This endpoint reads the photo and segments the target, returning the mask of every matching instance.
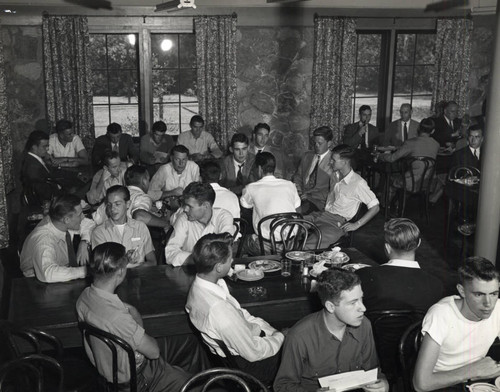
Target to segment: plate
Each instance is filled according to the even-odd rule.
[[[315,278],[317,278],[319,275],[320,274],[325,271],[329,269],[323,270],[319,273],[317,273],[311,268],[309,272],[310,277]]]
[[[320,261],[325,260],[325,263],[329,265],[336,266],[340,266],[349,262],[350,259],[348,255],[343,252],[327,251],[329,252],[323,252],[323,253],[316,256],[317,260]]]
[[[285,257],[293,261],[300,261],[307,260],[310,258],[312,258],[313,254],[309,252],[301,251],[290,251],[285,254]]]
[[[495,385],[499,390],[500,388],[500,377],[497,377],[495,380]]]
[[[498,392],[498,390],[496,386],[492,384],[481,382],[477,383],[475,383],[468,386],[466,387],[472,392]]]
[[[247,269],[239,271],[236,274],[238,278],[244,281],[256,281],[262,279],[264,276],[264,272],[260,269]]]
[[[370,265],[358,263],[355,263],[351,264],[347,264],[341,267],[342,268],[353,272],[360,269],[368,267],[372,267]]]
[[[479,178],[475,177],[471,177],[467,178],[462,178],[454,179],[454,181],[462,185],[468,186],[472,186],[479,183]]]
[[[256,260],[249,263],[249,268],[254,270],[257,269],[261,270],[266,273],[271,272],[275,272],[281,270],[281,263],[277,261],[273,260]]]

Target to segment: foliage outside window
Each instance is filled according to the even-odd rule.
[[[137,38],[137,34],[91,34],[90,39],[91,66],[93,74],[93,100],[95,131],[96,137],[106,133],[106,127],[112,122],[118,122],[122,127],[123,131],[135,136],[139,136],[139,104],[140,106]]]

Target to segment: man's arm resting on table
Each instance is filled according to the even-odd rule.
[[[347,232],[350,231],[354,231],[365,225],[367,223],[379,212],[380,208],[378,204],[368,209],[368,211],[357,221],[352,223],[348,222],[341,226],[340,228]]]
[[[464,366],[450,371],[433,372],[441,347],[428,333],[426,333],[417,358],[413,380],[413,385],[417,391],[429,391],[465,382],[469,379],[483,379],[494,378],[500,375],[500,365],[490,357],[486,357],[473,363]]]

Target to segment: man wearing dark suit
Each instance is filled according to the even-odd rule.
[[[61,195],[61,187],[52,177],[52,175],[44,160],[48,157],[49,137],[45,132],[36,130],[30,134],[26,143],[25,149],[27,153],[22,165],[21,178],[24,190],[30,204],[42,205],[43,201],[50,200],[53,196]]]
[[[249,139],[244,133],[235,133],[232,137],[229,149],[231,154],[223,158],[220,165],[221,167],[221,185],[229,189],[238,196],[241,196],[243,188],[248,184],[256,180],[255,169],[253,168],[255,156],[249,153]]]
[[[447,143],[452,143],[456,142],[460,135],[461,124],[461,120],[457,118],[458,114],[458,107],[457,103],[453,101],[450,101],[445,104],[444,111],[443,115],[438,117],[434,120],[436,128],[433,137],[439,142],[440,146],[445,147]]]
[[[399,147],[407,140],[418,136],[418,129],[419,123],[411,118],[412,114],[412,106],[408,103],[403,103],[400,108],[400,112],[401,118],[390,123],[384,134],[384,146],[392,146]]]
[[[468,145],[462,149],[456,150],[452,156],[452,167],[460,166],[463,167],[473,167],[480,170],[481,160],[481,147],[484,139],[483,135],[483,131],[480,125],[473,125],[468,129],[467,134],[467,139]]]
[[[92,153],[92,164],[95,172],[103,167],[103,160],[106,150],[118,151],[121,161],[126,162],[130,159],[137,162],[138,152],[134,145],[132,137],[128,134],[122,134],[122,127],[117,123],[112,123],[108,125],[106,134],[101,136],[96,139]]]
[[[361,279],[361,285],[364,293],[363,302],[367,309],[368,319],[372,311],[403,310],[410,310],[419,311],[423,314],[435,303],[443,297],[444,289],[440,279],[422,270],[415,258],[416,251],[421,243],[419,228],[411,220],[404,218],[397,218],[386,222],[384,226],[385,252],[389,258],[388,262],[377,267],[360,269],[357,273]],[[385,323],[380,329],[377,341],[377,348],[383,371],[390,374],[396,370],[396,349],[400,335],[405,329],[405,324],[394,321]]]
[[[333,171],[330,165],[331,151],[333,136],[333,131],[328,127],[324,126],[314,130],[313,134],[314,142],[314,151],[307,151],[304,155],[294,176],[293,181],[302,200],[301,211],[304,215],[314,211],[322,211],[324,210],[327,197],[330,190],[330,177]]]
[[[346,125],[344,129],[344,137],[343,139],[344,143],[354,148],[370,148],[374,145],[380,144],[379,143],[380,134],[377,128],[369,123],[371,118],[371,107],[367,105],[362,105],[359,109],[359,115],[360,121],[358,122]]]

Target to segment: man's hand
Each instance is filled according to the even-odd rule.
[[[363,136],[366,133],[367,129],[367,124],[364,123],[360,121],[359,124],[359,128],[358,132],[359,136]]]
[[[387,380],[385,379],[380,379],[375,382],[371,384],[366,385],[362,387],[364,391],[369,392],[385,392],[389,391],[389,385]]]
[[[346,232],[354,231],[360,228],[362,226],[357,222],[355,222],[353,223],[348,222],[339,227],[341,228],[340,229]]]
[[[81,240],[79,244],[76,256],[77,257],[77,261],[79,266],[87,265],[89,262],[89,250],[87,241],[83,240]]]
[[[183,190],[181,187],[178,187],[169,192],[170,194],[170,196],[182,196]]]
[[[475,380],[476,379],[487,379],[496,377],[500,375],[500,363],[497,362],[490,357],[487,357],[475,362],[470,365],[470,374],[472,375],[471,379]]]

